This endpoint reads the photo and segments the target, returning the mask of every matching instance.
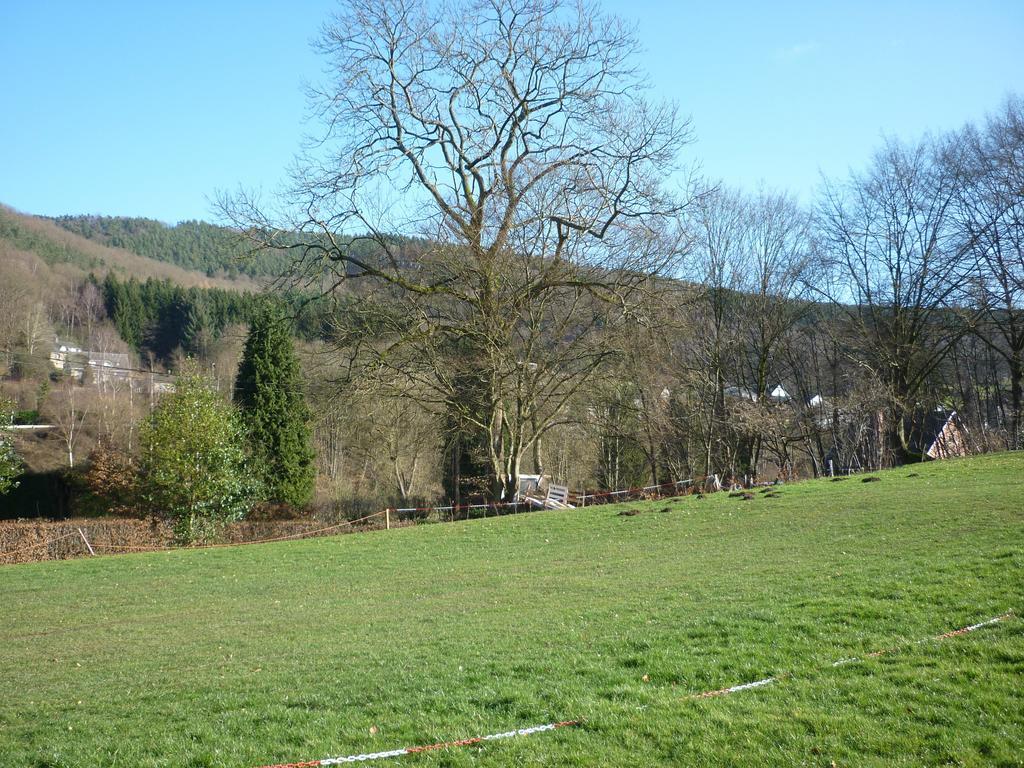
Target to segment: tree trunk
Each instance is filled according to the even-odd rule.
[[[538,436],[534,441],[532,450],[534,467],[534,472],[539,475],[544,475],[542,444],[542,438]],[[536,417],[535,413],[531,418],[531,425],[535,436],[538,431]]]
[[[503,457],[495,456],[492,487],[492,501],[508,503],[514,501],[518,495],[521,460],[517,454],[516,456]]]
[[[1022,432],[1022,401],[1024,397],[1024,363],[1021,358],[1020,350],[1014,350],[1009,361],[1009,370],[1011,390],[1011,405],[1012,409],[1011,424],[1010,449],[1020,449],[1024,443]]]

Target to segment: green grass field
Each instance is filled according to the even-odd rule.
[[[642,513],[619,517],[622,506],[543,513],[275,544],[0,567],[0,766],[254,766],[430,743],[565,719],[585,718],[583,727],[385,761],[394,766],[919,765],[1024,765],[1024,620],[1018,617],[965,636],[915,645],[914,641],[1024,606],[1024,454],[1005,454],[879,473],[880,483],[815,481],[784,487],[779,498],[709,498],[625,505]],[[792,674],[777,685],[718,698],[691,700],[687,695],[783,673]],[[833,669],[832,660],[909,642],[900,652]]]

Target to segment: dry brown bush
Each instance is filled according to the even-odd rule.
[[[157,519],[107,518],[82,518],[61,521],[27,520],[0,521],[0,564],[8,564],[68,559],[90,555],[79,532],[80,528],[98,556],[170,548],[174,545],[173,527],[169,522]],[[219,544],[239,544],[319,534],[334,535],[384,525],[382,519],[375,519],[357,527],[342,525],[325,530],[323,523],[313,520],[256,520],[233,523],[223,529],[218,539]]]

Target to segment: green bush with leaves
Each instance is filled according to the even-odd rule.
[[[14,407],[10,401],[0,400],[0,495],[4,494],[18,486],[17,477],[22,473],[22,463],[13,446],[9,429],[13,423]]]
[[[203,377],[194,372],[187,372],[178,378],[175,392],[162,399],[143,427],[141,438],[142,457],[139,482],[142,497],[150,510],[175,520],[175,533],[182,544],[210,539],[223,524],[243,518],[256,499],[258,486],[250,477],[245,446],[245,434],[235,408],[224,401]]]

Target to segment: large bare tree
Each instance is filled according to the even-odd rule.
[[[809,267],[811,249],[809,217],[790,195],[763,189],[744,199],[743,247],[748,255],[747,268],[744,272],[738,309],[743,337],[743,369],[740,381],[758,397],[754,409],[760,413],[751,421],[769,427],[763,435],[755,430],[749,449],[749,463],[745,469],[756,476],[766,440],[776,447],[769,451],[776,455],[781,468],[791,464],[792,445],[798,441],[792,419],[777,413],[769,393],[784,380],[792,387],[794,377],[786,365],[785,346],[794,330],[808,314],[810,307],[808,282],[812,279]]]
[[[648,102],[644,75],[635,68],[637,41],[632,28],[588,4],[550,0],[465,0],[443,3],[420,0],[350,0],[323,30],[319,46],[329,66],[326,86],[311,91],[314,108],[324,127],[300,159],[280,216],[271,216],[244,195],[227,202],[226,212],[257,235],[262,247],[289,249],[295,256],[292,278],[343,298],[338,335],[360,375],[395,382],[457,416],[450,422],[473,432],[486,447],[493,497],[508,497],[517,490],[520,467],[544,433],[566,420],[565,406],[615,353],[614,337],[625,319],[635,319],[641,299],[682,252],[676,222],[687,195],[668,191],[665,181],[677,178],[679,152],[689,139],[689,127],[672,106]]]
[[[849,329],[850,354],[886,386],[890,400],[886,430],[889,450],[899,459],[911,453],[916,413],[934,403],[926,403],[930,381],[968,327],[958,310],[958,291],[966,247],[955,231],[953,212],[959,189],[959,175],[941,161],[934,141],[926,140],[910,146],[890,140],[877,152],[865,172],[852,174],[847,183],[827,185],[817,213],[825,256],[837,275],[830,297],[843,312]]]
[[[980,308],[980,321],[976,327],[977,335],[1006,365],[1010,387],[1009,448],[1024,446],[1024,98],[1010,97],[1000,111],[990,116],[980,129],[970,126],[948,140],[945,159],[953,171],[962,174],[955,211],[961,239],[972,256],[971,269],[964,282],[966,299]]]
[[[682,377],[688,381],[693,395],[687,403],[703,455],[703,475],[711,475],[715,470],[734,469],[735,446],[729,435],[726,395],[727,385],[738,382],[738,362],[741,357],[741,335],[737,315],[740,292],[751,269],[750,255],[745,243],[745,212],[742,194],[719,186],[707,191],[693,208],[691,219],[695,242],[692,279],[700,288],[698,301],[693,304],[694,326],[700,332],[693,333],[686,353],[678,357],[686,369]]]

